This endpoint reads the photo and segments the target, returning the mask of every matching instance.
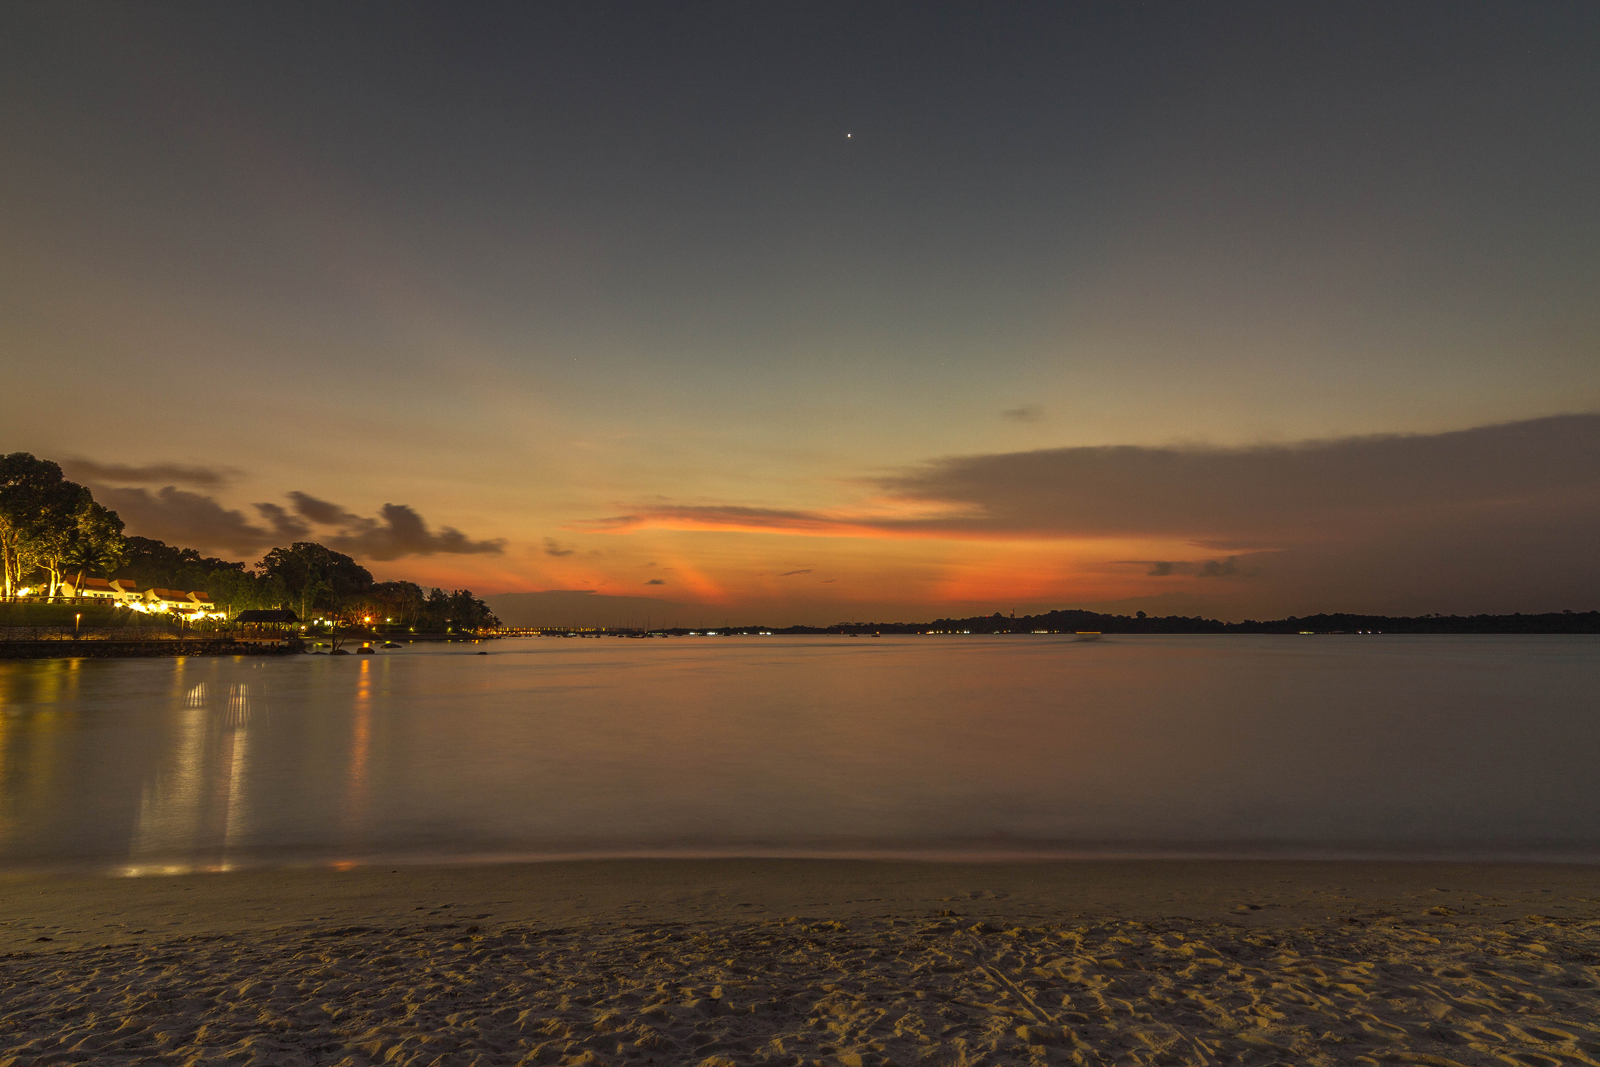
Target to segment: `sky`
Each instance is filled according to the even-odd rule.
[[[679,624],[889,621],[1083,606],[1240,619],[1343,610],[1393,613],[1588,610],[1600,599],[1600,6],[1452,4],[10,4],[0,42],[0,360],[7,388],[0,448],[56,459],[140,534],[246,561],[290,540],[318,540],[356,556],[377,575],[488,593],[545,593],[551,611],[593,602]]]

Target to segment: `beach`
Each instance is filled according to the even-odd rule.
[[[274,869],[132,878],[28,874],[0,880],[0,1065],[56,1063],[425,1064],[818,1064],[1135,1063],[1141,1064],[1600,1063],[1600,870],[1588,865],[1149,860],[980,863],[725,859],[584,861],[479,865]]]

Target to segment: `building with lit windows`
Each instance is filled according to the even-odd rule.
[[[208,594],[156,588],[150,588],[143,593],[145,611],[183,613],[208,612],[214,610]]]
[[[72,598],[109,600],[120,601],[122,598],[120,590],[114,587],[110,581],[100,578],[83,577],[81,581],[74,575],[63,580],[61,588],[64,596]]]

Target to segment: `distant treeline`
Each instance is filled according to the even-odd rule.
[[[313,542],[296,542],[286,548],[275,548],[251,568],[244,563],[201,556],[195,549],[173,547],[153,539],[126,537],[125,560],[116,574],[144,584],[206,591],[213,601],[232,615],[243,609],[290,607],[306,620],[322,616],[353,625],[395,625],[423,632],[476,629],[497,626],[499,622],[487,605],[469,590],[426,589],[406,581],[379,582],[353,558]]]
[[[1110,634],[1290,634],[1307,633],[1470,634],[1600,634],[1600,611],[1499,615],[1431,615],[1404,617],[1334,613],[1265,621],[1248,620],[1236,623],[1198,617],[1103,614],[1078,610],[1060,610],[1037,615],[1013,617],[1000,614],[918,623],[841,623],[825,627],[794,626],[785,628],[745,626],[719,628],[716,633],[826,634],[922,634],[933,633],[1022,634],[1038,632],[1096,632]],[[676,629],[665,632],[685,633],[689,630]]]
[[[1563,633],[1600,633],[1600,611],[1533,614],[1450,616],[1436,614],[1412,617],[1331,613],[1264,621],[1248,620],[1236,623],[1198,617],[1146,617],[1143,612],[1130,616],[1068,610],[1013,619],[999,614],[958,620],[938,619],[924,629],[943,630],[967,630],[980,633],[1029,632],[1037,629],[1137,634],[1228,633],[1250,634],[1339,633],[1376,632],[1422,634]]]

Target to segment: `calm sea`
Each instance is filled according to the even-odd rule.
[[[1597,857],[1600,844],[1600,637],[1316,637],[1005,637],[517,639],[475,645],[415,646],[373,657],[0,662],[0,863],[9,868],[73,866],[131,873],[285,863],[392,862],[594,854],[1043,855],[1114,853]]]

